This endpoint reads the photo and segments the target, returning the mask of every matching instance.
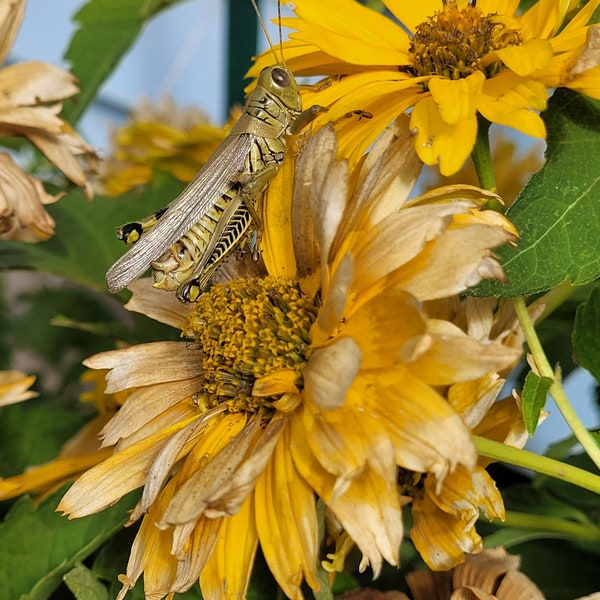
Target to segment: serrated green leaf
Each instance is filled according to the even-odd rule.
[[[526,376],[522,394],[523,405],[522,410],[524,421],[531,438],[534,434],[538,424],[541,412],[546,402],[547,394],[552,383],[552,379],[548,377],[541,377],[530,371]]]
[[[595,288],[590,293],[586,301],[579,306],[576,312],[573,336],[573,340],[576,358],[580,365],[586,369],[600,382],[600,288]]]
[[[4,523],[0,525],[0,588],[5,598],[25,600],[45,600],[60,585],[63,575],[72,569],[76,563],[83,560],[121,529],[128,516],[127,511],[133,507],[139,495],[135,492],[125,497],[115,505],[97,514],[79,519],[69,520],[56,512],[56,507],[67,487],[46,498],[37,508],[28,497],[20,500],[9,513]]]
[[[543,117],[548,129],[548,145],[545,166],[534,175],[506,214],[518,229],[520,237],[516,248],[505,246],[497,250],[509,282],[485,281],[474,289],[474,294],[485,296],[516,297],[548,290],[567,280],[577,285],[589,282],[600,276],[600,178],[600,102],[561,88],[555,92]]]
[[[65,54],[65,59],[71,63],[71,70],[78,79],[81,91],[76,103],[72,103],[66,106],[62,116],[71,123],[76,122],[94,98],[100,86],[113,71],[124,55],[139,35],[146,21],[163,8],[176,3],[179,0],[91,0],[74,15],[74,20],[79,26],[74,35]]]
[[[70,590],[77,600],[109,600],[109,594],[106,588],[96,577],[92,572],[79,562],[73,569],[64,575],[63,579]]]
[[[36,244],[3,241],[0,245],[0,268],[23,269],[32,269],[53,274],[82,284],[98,291],[106,291],[104,277],[107,269],[126,249],[125,245],[115,237],[115,227],[127,221],[139,219],[165,206],[181,191],[183,184],[169,175],[161,173],[156,175],[152,185],[144,189],[142,194],[133,193],[117,198],[109,198],[98,196],[91,202],[86,201],[82,193],[78,191],[70,193],[54,205],[47,208],[56,222],[56,234],[49,241]]]

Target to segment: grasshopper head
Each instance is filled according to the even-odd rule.
[[[275,65],[264,68],[259,75],[257,85],[263,88],[269,93],[277,98],[289,109],[293,111],[301,112],[302,108],[300,93],[295,78],[289,69],[282,65]]]

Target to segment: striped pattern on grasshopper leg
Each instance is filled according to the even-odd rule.
[[[323,108],[314,106],[302,113],[299,89],[292,74],[283,64],[264,68],[259,76],[256,88],[249,96],[243,113],[221,145],[192,181],[151,226],[146,227],[154,217],[141,220],[141,233],[134,233],[139,238],[130,248],[108,271],[106,279],[109,290],[114,293],[120,291],[141,275],[155,262],[164,262],[166,253],[180,251],[188,242],[188,249],[203,237],[197,235],[198,231],[206,232],[209,237],[205,247],[197,246],[194,251],[196,266],[190,278],[198,277],[198,270],[208,263],[217,245],[235,237],[224,236],[230,221],[242,205],[252,216],[256,215],[255,203],[276,173],[286,154],[286,136],[296,130],[298,124],[304,125]],[[220,261],[236,246],[229,246],[219,252]],[[126,241],[135,235],[123,234]],[[179,285],[186,283],[180,276]]]

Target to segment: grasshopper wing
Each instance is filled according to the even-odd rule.
[[[164,214],[153,228],[146,233],[119,259],[114,263],[107,273],[106,278],[108,289],[113,293],[120,291],[144,273],[149,267],[151,262],[158,259],[169,247],[181,237],[206,214],[216,200],[234,184],[246,170],[246,163],[254,135],[245,133],[229,135],[179,196],[172,201]]]

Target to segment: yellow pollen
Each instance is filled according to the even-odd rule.
[[[454,1],[444,2],[443,8],[418,26],[409,49],[413,57],[413,69],[415,76],[435,75],[455,80],[466,77],[479,69],[489,78],[498,73],[503,67],[499,60],[490,59],[490,53],[509,46],[520,45],[521,41],[519,33],[507,27],[502,23],[494,19],[495,15],[483,15],[474,2],[459,10]]]
[[[199,298],[190,311],[184,335],[198,342],[202,349],[202,367],[204,383],[199,399],[202,405],[209,408],[226,401],[231,411],[246,411],[255,412],[260,409],[269,409],[277,398],[252,397],[252,392],[255,380],[277,370],[293,369],[300,373],[306,361],[310,328],[316,317],[317,309],[312,299],[302,293],[296,280],[271,277],[252,279],[237,279],[224,284],[217,284]]]

